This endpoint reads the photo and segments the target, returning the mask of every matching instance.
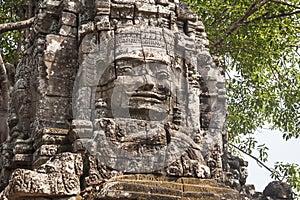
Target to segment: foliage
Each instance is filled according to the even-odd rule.
[[[240,1],[234,0],[184,0],[197,12],[205,25],[210,42],[210,48],[213,54],[219,56],[222,67],[226,70],[227,76],[228,114],[227,123],[230,141],[249,154],[253,154],[254,150],[258,151],[260,160],[267,161],[267,147],[258,143],[253,135],[256,130],[263,127],[267,124],[273,129],[278,129],[284,133],[284,139],[288,140],[293,137],[298,138],[300,134],[300,66],[300,5],[298,0],[244,0]],[[275,168],[279,172],[286,172],[288,182],[298,191],[300,182],[299,167],[278,163]]]
[[[279,180],[284,180],[290,184],[298,194],[300,191],[300,167],[298,164],[294,164],[279,162],[278,161],[275,165],[275,169],[271,175],[271,177],[272,177]],[[298,195],[297,197],[300,198],[300,197],[299,193]]]
[[[16,58],[16,51],[18,47],[18,42],[20,34],[20,32],[18,31],[11,31],[0,35],[0,52],[2,55],[4,60],[8,62],[13,63]],[[20,19],[20,9],[22,1],[23,0],[0,0],[0,24],[19,21]]]
[[[300,7],[294,6],[298,4],[298,0],[290,1],[290,6],[284,4],[277,1],[270,1],[260,8],[241,23],[235,31],[230,32],[232,26],[243,17],[251,5],[255,1],[251,0],[236,1],[220,0],[210,1],[198,0],[196,1],[188,1],[201,17],[206,26],[208,36],[211,42],[212,53],[219,56],[222,64],[228,73],[229,80],[227,84],[229,113],[228,120],[228,127],[230,136],[233,140],[236,135],[253,133],[256,129],[264,126],[266,121],[285,133],[285,138],[298,137],[300,134],[299,98],[300,94],[299,57],[300,37],[299,33],[300,25]],[[299,13],[287,15],[296,11]]]

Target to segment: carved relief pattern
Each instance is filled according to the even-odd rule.
[[[207,36],[204,30],[204,26],[195,13],[189,10],[186,4],[168,0],[40,0],[33,3],[33,9],[36,14],[34,24],[30,30],[24,57],[16,69],[15,82],[11,94],[10,139],[1,145],[0,168],[0,199],[30,198],[37,200],[52,199],[69,200],[114,198],[120,188],[132,188],[131,195],[147,186],[126,184],[121,181],[111,182],[130,173],[139,178],[143,174],[152,174],[154,178],[148,184],[158,180],[157,175],[172,180],[181,177],[216,180],[226,182],[238,189],[245,183],[246,172],[223,161],[224,147],[223,140],[226,135],[224,128],[226,110],[225,79],[222,71],[209,53]],[[178,191],[168,189],[156,189],[158,194],[163,195],[166,191],[183,196],[181,187]],[[222,166],[228,164],[228,174]],[[241,163],[243,170],[246,165]],[[151,195],[145,199],[152,199]],[[238,176],[234,175],[238,170]]]

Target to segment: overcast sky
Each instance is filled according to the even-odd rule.
[[[264,129],[257,131],[256,135],[257,141],[261,144],[265,143],[269,148],[269,158],[266,166],[273,168],[275,162],[280,161],[300,164],[300,158],[299,154],[300,146],[300,138],[296,139],[292,139],[285,141],[282,137],[282,133],[278,131],[271,131],[267,129]],[[247,181],[248,184],[255,184],[256,191],[260,191],[262,192],[266,185],[271,181],[270,175],[269,171],[264,168],[259,167],[256,161],[245,155],[245,160],[249,161],[249,165],[248,169],[249,171],[249,175]]]

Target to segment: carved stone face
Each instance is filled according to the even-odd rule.
[[[141,42],[133,47],[120,46],[116,48],[115,52],[118,52],[113,63],[109,65],[100,78],[96,96],[96,105],[99,109],[99,113],[102,113],[103,106],[99,104],[99,99],[104,99],[107,106],[107,114],[104,118],[103,115],[96,120],[99,125],[99,131],[96,138],[102,138],[100,142],[96,142],[98,147],[98,153],[97,157],[103,161],[110,161],[110,167],[131,172],[149,172],[161,169],[167,166],[180,156],[189,146],[189,142],[172,139],[169,129],[176,120],[180,121],[181,111],[177,105],[185,106],[185,97],[182,92],[186,85],[187,80],[184,75],[184,67],[179,58],[175,61],[174,57],[168,55],[165,48],[166,44],[164,40],[161,42],[163,48],[159,47],[147,47],[140,48]],[[120,153],[106,153],[105,151],[110,148],[114,150],[111,151]],[[160,51],[160,56],[152,55]],[[142,166],[144,163],[148,163],[148,166]],[[170,150],[172,145],[175,150]],[[114,124],[111,128],[108,124]],[[105,147],[104,139],[107,143]]]
[[[187,53],[185,46],[194,47],[180,35],[160,28],[129,27],[105,34],[99,44],[99,51],[92,52],[88,57],[95,58],[96,62],[86,61],[87,67],[83,69],[82,74],[86,73],[87,86],[92,79],[98,82],[90,88],[90,92],[95,92],[94,105],[96,109],[92,131],[93,145],[86,145],[92,147],[90,151],[95,153],[97,158],[113,169],[120,171],[134,173],[147,173],[165,169],[170,176],[203,176],[202,169],[199,164],[203,164],[203,159],[200,151],[201,135],[196,139],[195,135],[199,130],[199,100],[200,88],[192,84],[195,67],[194,60],[188,56],[197,51],[191,50],[192,53]],[[83,97],[88,98],[86,102],[91,102],[87,91]],[[177,160],[182,161],[181,156],[187,163],[176,162]],[[184,158],[181,155],[189,151]],[[172,170],[172,167],[183,170]],[[91,69],[95,69],[96,73],[92,73]],[[93,106],[87,105],[87,110]],[[90,67],[90,63],[96,63]]]
[[[128,60],[117,60],[116,73],[117,77],[115,81],[115,87],[112,96],[112,103],[111,101],[113,116],[116,117],[129,117],[133,119],[137,119],[151,121],[169,120],[166,118],[172,109],[172,100],[176,91],[176,87],[175,75],[172,70],[172,66],[170,66],[165,63],[157,61],[147,60],[126,59]]]
[[[115,45],[113,62],[105,71],[100,78],[98,90],[101,94],[95,97],[98,99],[101,98],[107,102],[108,110],[107,118],[124,118],[151,121],[161,121],[165,123],[173,120],[174,106],[177,102],[177,97],[184,79],[182,74],[183,70],[182,63],[176,63],[173,58],[167,50],[167,45],[172,46],[175,40],[174,35],[169,35],[169,41],[164,40],[162,29],[148,30],[144,32],[139,29],[135,31],[125,29],[114,35],[114,41]]]

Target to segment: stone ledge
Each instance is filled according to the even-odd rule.
[[[82,193],[83,199],[91,199],[91,194],[94,199],[104,200],[127,199],[143,199],[148,200],[152,199],[175,200],[179,199],[184,200],[216,200],[220,199],[242,200],[246,200],[247,198],[236,191],[214,180],[210,179],[184,178],[166,177],[164,176],[140,174],[133,175],[126,175],[115,177],[100,185],[99,186],[97,191],[90,188],[87,190],[89,194]]]

